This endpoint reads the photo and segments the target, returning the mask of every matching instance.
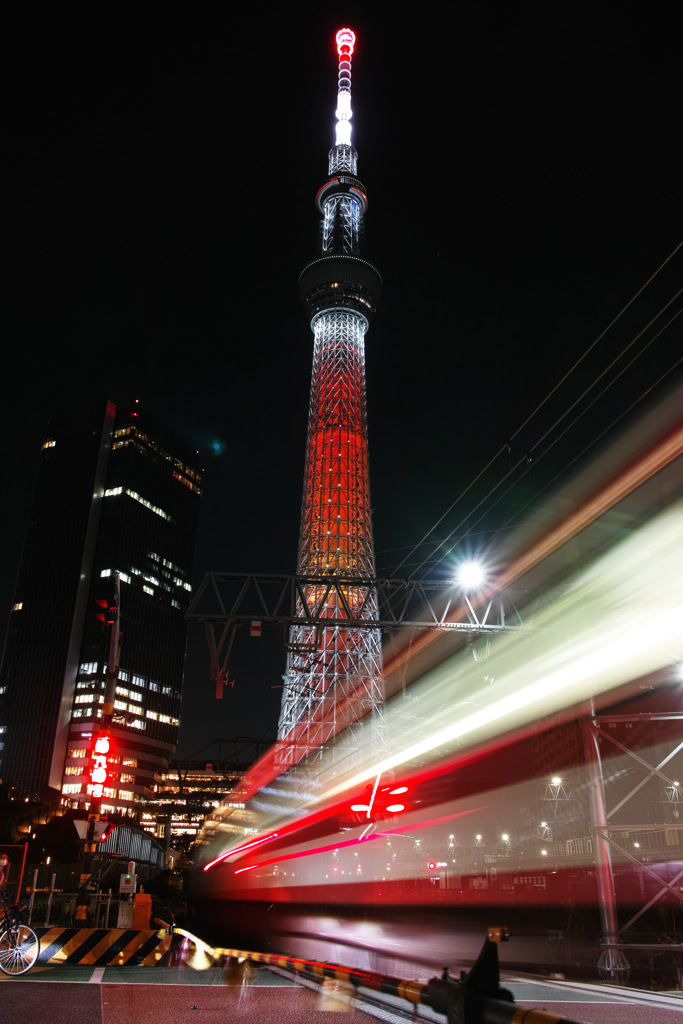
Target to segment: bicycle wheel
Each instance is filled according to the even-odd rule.
[[[0,937],[0,970],[6,974],[14,976],[23,974],[32,968],[39,956],[39,940],[35,933],[29,926],[22,924],[16,924],[10,926]]]

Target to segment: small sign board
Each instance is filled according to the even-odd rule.
[[[119,881],[119,893],[130,895],[134,895],[137,887],[137,875],[125,873],[121,875]]]
[[[93,839],[97,842],[101,840],[104,832],[108,829],[110,822],[102,820],[94,820],[94,832]],[[85,840],[87,836],[89,820],[74,820],[73,823],[80,839]]]

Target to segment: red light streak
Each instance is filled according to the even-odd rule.
[[[449,814],[442,816],[379,832],[366,836],[365,833],[359,837],[316,847],[306,850],[283,854],[244,868],[234,870],[235,875],[257,867],[265,867],[282,862],[334,851],[394,835],[434,826],[481,811],[483,808],[478,807]]]
[[[203,869],[205,872],[216,864],[228,858],[228,857],[237,855],[247,850],[264,843],[276,837],[280,834],[276,832],[238,847],[231,849],[217,858],[207,864]]]

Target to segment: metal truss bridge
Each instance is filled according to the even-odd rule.
[[[227,663],[236,631],[240,625],[249,626],[252,635],[259,635],[263,623],[281,628],[283,649],[290,650],[289,631],[292,626],[309,627],[311,640],[308,646],[313,653],[318,647],[323,628],[332,624],[341,629],[380,629],[387,632],[406,627],[476,634],[499,632],[512,628],[505,622],[505,610],[500,596],[478,613],[459,585],[447,580],[411,580],[350,577],[338,574],[314,575],[207,572],[186,614],[187,620],[203,622],[210,654],[212,680],[227,679]],[[330,607],[335,607],[334,617],[330,617]]]

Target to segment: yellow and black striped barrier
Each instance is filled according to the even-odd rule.
[[[249,961],[279,968],[324,986],[327,979],[345,983],[349,992],[365,991],[404,999],[416,1006],[422,1004],[444,1015],[449,1022],[488,1024],[579,1024],[574,1021],[544,1010],[528,1009],[516,1005],[511,994],[499,986],[497,943],[507,938],[506,929],[490,928],[476,965],[460,980],[453,979],[444,972],[444,978],[434,978],[425,983],[400,979],[332,964],[293,958],[277,954],[270,954],[211,946],[181,927],[173,931],[193,943],[197,951],[195,958],[187,961],[193,966],[200,968],[225,958]]]
[[[81,965],[97,967],[114,966],[150,966],[167,963],[174,937],[165,930],[66,928],[35,928],[40,944],[40,952],[38,962],[44,965]]]

